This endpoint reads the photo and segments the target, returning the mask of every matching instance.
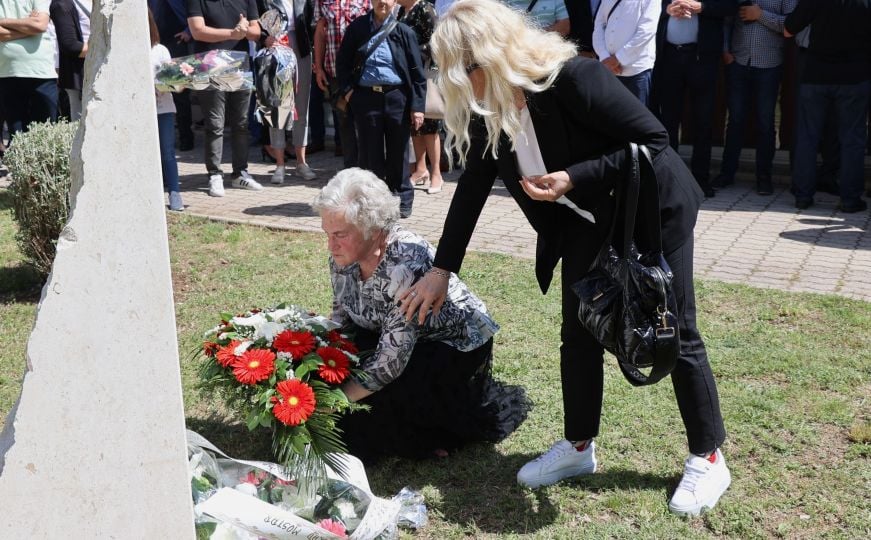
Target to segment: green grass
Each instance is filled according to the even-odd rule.
[[[536,406],[526,423],[502,444],[471,446],[443,460],[415,461],[392,459],[368,469],[374,492],[388,497],[407,484],[423,491],[430,511],[430,523],[416,538],[607,538],[706,538],[716,536],[739,538],[861,538],[871,536],[871,462],[871,304],[830,296],[793,294],[714,282],[697,283],[700,324],[717,379],[729,436],[724,451],[733,474],[733,485],[714,512],[689,521],[669,515],[665,504],[679,477],[686,451],[683,429],[669,381],[647,388],[630,388],[609,357],[601,434],[597,440],[602,471],[589,478],[535,491],[522,490],[514,481],[517,468],[562,436],[562,416],[558,365],[559,291],[543,297],[535,286],[532,262],[489,254],[469,254],[462,276],[485,301],[502,328],[495,341],[495,376],[526,387]],[[198,344],[202,331],[214,325],[218,313],[287,300],[326,313],[331,297],[322,235],[273,231],[172,216],[170,220],[171,250],[187,424],[238,458],[269,459],[269,434],[252,434],[223,416],[220,404],[201,398],[194,389],[196,366],[187,353]],[[16,255],[8,212],[0,211],[0,279],[3,303],[0,307],[3,346],[0,350],[0,415],[5,415],[16,398],[24,365],[24,346],[33,320],[37,298]]]

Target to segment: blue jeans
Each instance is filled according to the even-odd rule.
[[[650,95],[651,91],[652,74],[652,70],[649,69],[632,76],[618,77],[618,80],[640,100],[645,106],[649,106]]]
[[[770,68],[758,68],[745,66],[733,61],[727,68],[729,117],[721,168],[721,175],[731,179],[735,176],[743,143],[745,121],[751,109],[751,103],[756,102],[756,178],[770,178],[772,173],[772,162],[775,151],[775,112],[782,71],[782,66]]]
[[[867,138],[866,127],[871,80],[855,84],[801,84],[799,88],[796,142],[795,147],[795,165],[793,171],[793,185],[796,199],[813,199],[816,186],[816,155],[824,129],[827,111],[833,111],[837,119],[841,166],[840,173],[840,196],[842,204],[851,205],[858,204],[864,187],[864,158]]]
[[[179,176],[175,153],[175,131],[174,127],[175,113],[164,113],[157,116],[159,143],[164,189],[165,192],[179,191]]]

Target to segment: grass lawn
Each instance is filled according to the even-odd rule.
[[[470,447],[440,461],[389,460],[367,470],[375,493],[388,497],[407,484],[423,491],[430,511],[430,524],[414,537],[439,539],[464,537],[493,538],[704,538],[714,536],[741,538],[869,538],[871,527],[871,304],[830,296],[794,294],[702,281],[697,286],[701,327],[718,382],[729,438],[723,449],[733,474],[733,485],[714,512],[690,521],[669,515],[665,504],[679,479],[686,450],[682,426],[669,381],[644,389],[629,387],[609,357],[602,431],[598,440],[601,472],[591,477],[535,491],[523,490],[514,482],[517,468],[561,437],[562,419],[558,364],[559,290],[543,298],[534,282],[532,261],[478,253],[469,255],[461,275],[488,305],[503,330],[496,337],[495,373],[498,378],[525,385],[536,406],[526,423],[501,445]],[[289,301],[326,313],[330,298],[324,238],[316,234],[284,232],[170,216],[170,237],[187,423],[236,458],[269,459],[269,434],[249,435],[244,427],[223,416],[219,404],[203,398],[194,390],[196,367],[187,353],[198,344],[201,333],[215,324],[218,313]],[[0,379],[0,422],[16,400],[25,363],[24,350],[40,294],[33,275],[22,267],[14,242],[6,192],[0,189]]]

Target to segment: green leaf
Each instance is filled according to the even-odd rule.
[[[260,423],[260,416],[258,410],[253,410],[248,416],[246,421],[246,425],[249,431],[253,431]]]

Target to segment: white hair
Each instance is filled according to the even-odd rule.
[[[342,170],[336,174],[318,194],[310,205],[320,215],[325,211],[338,212],[343,214],[346,221],[360,231],[367,240],[373,232],[387,231],[399,220],[399,200],[390,192],[385,183],[370,171],[355,167]]]
[[[432,53],[439,70],[437,82],[445,103],[446,153],[450,157],[454,148],[458,151],[461,166],[465,167],[470,141],[468,126],[473,112],[482,116],[488,131],[487,149],[496,157],[500,134],[504,131],[513,144],[520,127],[520,115],[515,104],[515,90],[520,89],[534,93],[542,92],[551,86],[565,63],[577,55],[576,47],[556,33],[542,30],[523,13],[510,8],[496,0],[460,0],[455,2],[438,22],[430,42]],[[483,72],[485,79],[484,97],[479,101],[474,95],[467,68],[476,64]]]

